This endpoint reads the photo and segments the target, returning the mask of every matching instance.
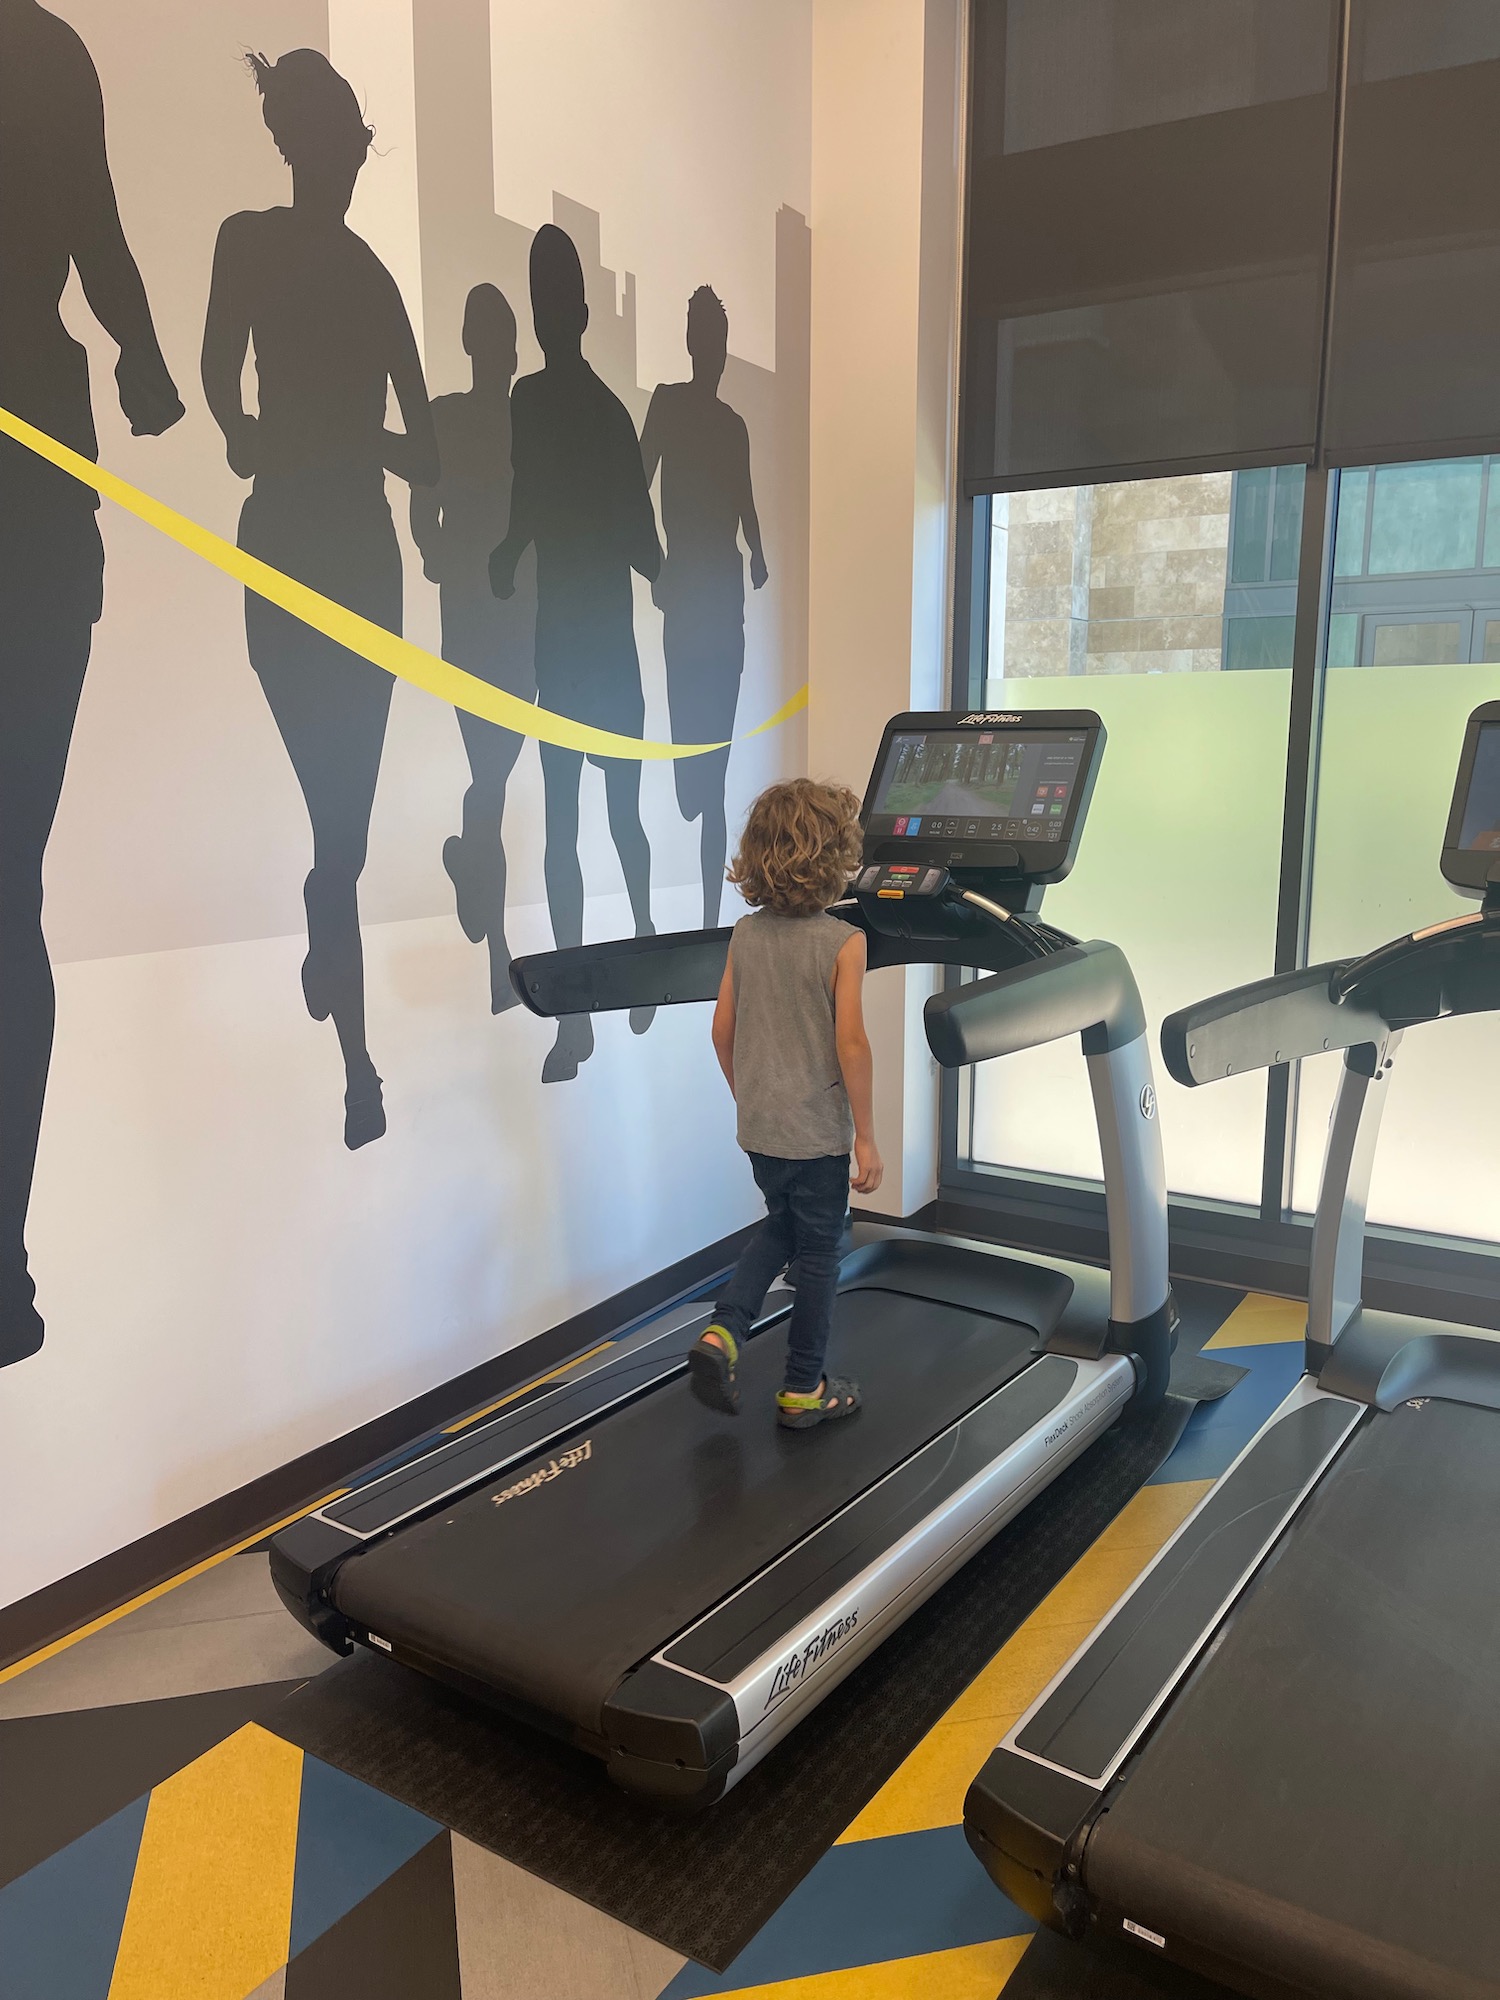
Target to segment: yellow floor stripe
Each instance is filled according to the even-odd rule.
[[[733,1990],[733,2000],[995,2000],[997,1988],[1009,1979],[1031,1939],[1026,1935],[866,1966]]]
[[[155,1788],[150,1801],[108,2000],[242,2000],[286,1962],[289,1948],[302,1762],[302,1752],[251,1723]]]
[[[1234,1309],[1224,1323],[1205,1345],[1206,1350],[1286,1343],[1303,1340],[1305,1334],[1307,1313],[1306,1302],[1258,1293],[1249,1293]]]
[[[351,1489],[343,1487],[314,1500],[295,1512],[178,1573],[28,1655],[0,1669],[0,1684],[12,1680],[200,1575],[344,1495]],[[541,1385],[556,1380],[615,1344],[607,1341],[512,1391],[494,1403],[447,1426],[444,1435],[457,1432]]]
[[[492,1414],[544,1384],[558,1380],[587,1361],[596,1357],[614,1346],[614,1341],[606,1341],[575,1357],[548,1373],[508,1393],[496,1401],[467,1415],[444,1428],[444,1435],[451,1435]]]
[[[0,1684],[10,1681],[71,1647],[218,1565],[347,1493],[350,1489],[341,1487],[311,1502],[296,1512],[219,1551],[0,1670]]]
[[[992,1749],[1187,1516],[1213,1482],[1202,1480],[1149,1486],[1141,1490],[909,1756],[839,1838],[849,1843],[960,1823],[965,1792]]]

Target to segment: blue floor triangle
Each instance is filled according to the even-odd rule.
[[[294,1956],[321,1935],[442,1831],[438,1823],[308,1754],[304,1760],[294,1886],[290,1951]],[[0,2000],[9,1999],[0,1985]]]
[[[148,1793],[0,1889],[0,2000],[107,2000],[149,1801]]]

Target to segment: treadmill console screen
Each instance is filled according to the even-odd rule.
[[[1441,858],[1442,873],[1454,887],[1471,894],[1493,894],[1500,886],[1500,701],[1483,704],[1469,717]]]
[[[1500,854],[1500,721],[1482,724],[1478,731],[1473,767],[1463,813],[1458,844],[1464,851]]]
[[[1103,727],[1092,712],[1054,712],[1037,715],[905,715],[889,724],[864,807],[865,862],[885,864],[901,861],[1016,873],[1055,879],[1066,873],[1102,746]]]

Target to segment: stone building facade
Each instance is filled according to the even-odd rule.
[[[989,680],[1079,675],[1210,672],[1220,668],[1233,474],[1219,473],[997,496],[993,501]]]

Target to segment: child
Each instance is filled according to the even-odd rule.
[[[857,1383],[824,1374],[849,1190],[872,1194],[884,1175],[873,1131],[871,1054],[860,1003],[867,948],[863,933],[827,914],[860,859],[859,801],[843,787],[799,779],[771,786],[753,803],[728,879],[757,910],[736,925],[712,1023],[713,1044],[738,1108],[738,1136],[767,1205],[767,1217],[748,1242],[712,1320],[689,1354],[690,1382],[701,1401],[730,1414],[737,1412],[740,1349],[775,1277],[795,1260],[796,1280],[784,1386],[777,1396],[777,1422],[800,1430],[853,1412],[861,1402]]]

